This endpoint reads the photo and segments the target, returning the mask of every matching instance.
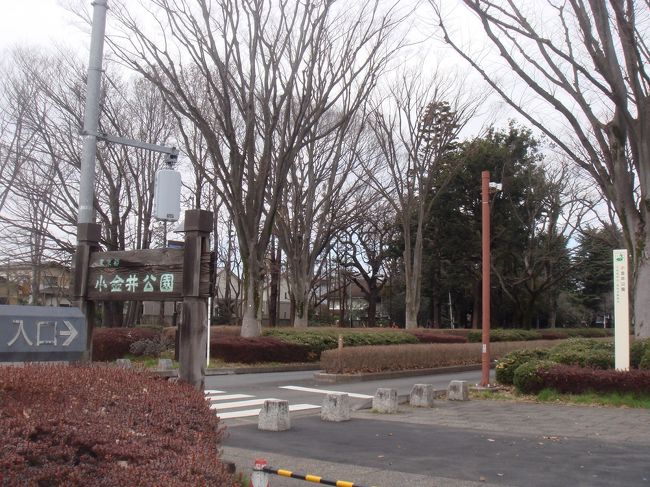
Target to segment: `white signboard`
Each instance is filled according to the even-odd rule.
[[[614,295],[614,313],[615,335],[615,368],[618,370],[629,370],[630,359],[629,328],[629,308],[628,259],[627,250],[613,250]]]

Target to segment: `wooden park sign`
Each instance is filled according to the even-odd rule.
[[[167,301],[183,299],[183,273],[184,249],[157,249],[151,250],[92,252],[90,256],[86,299],[96,301],[123,301],[127,300],[148,301]],[[211,295],[214,255],[210,252],[202,252],[200,256],[199,281],[199,297],[206,298]]]
[[[87,319],[88,327],[86,353],[91,351],[96,301],[182,301],[182,314],[179,337],[179,377],[201,390],[204,382],[205,366],[207,314],[207,298],[212,294],[213,272],[213,255],[209,249],[209,237],[213,224],[213,213],[202,210],[190,210],[185,212],[184,230],[185,238],[183,249],[168,249],[101,252],[99,246],[100,226],[93,223],[79,224],[78,229],[78,243],[75,258],[75,270],[73,288],[73,299]]]

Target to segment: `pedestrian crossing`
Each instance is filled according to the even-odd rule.
[[[231,419],[258,416],[261,408],[241,409],[242,408],[249,408],[252,406],[262,406],[266,400],[272,400],[276,398],[255,398],[255,396],[244,394],[229,394],[225,391],[210,389],[204,390],[206,399],[210,404],[210,409],[216,411],[217,416],[223,419]],[[312,404],[289,404],[289,412],[316,409],[320,409],[321,406]]]

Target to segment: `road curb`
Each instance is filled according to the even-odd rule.
[[[282,365],[284,366],[268,367],[252,367],[230,368],[208,369],[205,372],[205,376],[236,375],[244,374],[263,373],[302,371],[309,371],[320,370],[317,365]],[[178,377],[178,369],[172,370],[150,370],[150,372],[161,377],[171,378],[172,377]]]
[[[346,383],[398,378],[430,375],[481,370],[481,365],[456,366],[425,369],[408,370],[398,371],[391,371],[375,373],[355,374],[333,374],[321,372],[314,373],[314,379],[319,382],[328,383]]]

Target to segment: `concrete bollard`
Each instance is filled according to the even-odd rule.
[[[469,401],[469,387],[467,381],[453,380],[449,382],[448,391],[448,400],[459,401]]]
[[[372,405],[372,409],[380,413],[396,413],[398,410],[398,402],[397,391],[396,389],[382,388],[378,388],[374,396]]]
[[[127,369],[132,369],[132,363],[130,359],[117,359],[116,362],[117,367]]]
[[[412,388],[409,398],[409,402],[411,406],[415,407],[419,407],[432,408],[434,404],[434,388],[432,384],[415,384]]]
[[[348,394],[327,394],[323,402],[321,410],[321,418],[324,421],[339,422],[350,420],[351,412],[351,406],[350,399]]]
[[[290,421],[288,401],[272,399],[265,401],[260,411],[258,418],[258,429],[266,431],[284,431],[290,429]]]
[[[157,369],[160,371],[172,370],[173,368],[173,361],[170,359],[159,359],[158,361],[158,365]]]

